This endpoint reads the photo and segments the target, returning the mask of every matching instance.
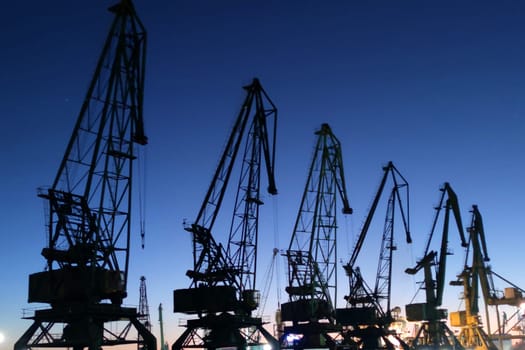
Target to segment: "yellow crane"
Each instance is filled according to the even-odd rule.
[[[469,237],[469,245],[467,248],[467,260],[469,250],[472,249],[472,261],[470,267],[465,260],[465,265],[463,271],[457,276],[458,280],[450,282],[451,285],[458,285],[463,286],[463,293],[465,310],[450,313],[450,319],[452,327],[462,327],[458,338],[460,342],[465,348],[469,348],[477,350],[497,350],[497,348],[483,329],[480,314],[479,316],[478,293],[478,287],[480,280],[482,285],[488,286],[488,277],[485,262],[489,261],[483,226],[481,220],[481,216],[475,204],[473,207],[471,225],[468,229]]]
[[[463,286],[463,291],[465,303],[465,309],[450,314],[451,326],[461,327],[459,339],[463,346],[480,350],[497,350],[496,345],[491,341],[495,338],[500,339],[500,348],[502,348],[502,338],[512,338],[512,336],[504,335],[499,324],[499,305],[506,305],[519,306],[524,300],[522,296],[523,290],[503,278],[494,272],[488,264],[489,260],[482,217],[477,205],[472,205],[472,215],[471,224],[468,230],[469,234],[469,241],[464,268],[456,281],[452,281],[451,285]],[[488,328],[490,333],[488,306],[495,306],[498,319],[498,335],[492,337],[483,330],[478,303],[480,287],[484,301]],[[512,285],[502,293],[494,288],[493,275]],[[471,263],[467,265],[470,253],[472,254]]]

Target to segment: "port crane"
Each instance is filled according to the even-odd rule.
[[[198,319],[188,319],[185,330],[172,346],[172,350],[187,348],[200,348],[215,349],[223,347],[245,348],[246,346],[259,345],[262,337],[274,348],[278,348],[278,343],[264,327],[261,318],[252,316],[259,303],[260,294],[255,288],[259,208],[263,203],[260,196],[261,164],[264,160],[268,179],[268,192],[272,195],[277,194],[274,176],[275,145],[277,109],[261,85],[258,79],[254,79],[251,84],[245,87],[247,94],[229,137],[208,191],[195,221],[185,229],[192,234],[193,250],[193,269],[187,271],[186,275],[192,280],[189,288],[174,290],[174,312],[190,315],[198,315]],[[220,209],[242,140],[245,132],[247,135],[229,234],[228,243],[226,247],[216,241],[212,230]]]
[[[472,208],[472,213],[471,224],[467,231],[469,235],[469,244],[466,250],[466,257],[463,271],[457,277],[457,281],[451,281],[449,284],[463,287],[463,294],[465,310],[450,313],[451,325],[455,327],[462,327],[458,338],[461,344],[466,348],[471,348],[477,350],[497,350],[497,348],[484,330],[482,326],[478,302],[479,295],[478,286],[481,285],[485,295],[488,295],[488,299],[495,298],[494,288],[490,272],[490,268],[486,264],[489,260],[481,214],[475,204]],[[470,266],[468,264],[469,251],[472,250],[472,260]]]
[[[351,214],[352,210],[349,204],[344,176],[341,146],[328,124],[323,124],[317,133],[318,137],[312,161],[289,246],[285,253],[288,265],[288,285],[285,289],[289,296],[289,302],[281,304],[281,321],[293,323],[285,328],[280,340],[282,349],[290,348],[297,349],[327,347],[334,350],[336,344],[330,333],[339,332],[340,328],[335,321],[336,279],[336,231],[337,227],[336,202],[338,193],[342,203],[343,214]]]
[[[450,318],[452,326],[461,327],[459,338],[460,342],[466,347],[478,350],[498,350],[493,340],[500,340],[500,348],[504,348],[501,343],[502,339],[524,339],[522,335],[516,336],[501,334],[506,332],[501,330],[498,305],[509,305],[518,307],[524,302],[523,295],[524,291],[520,288],[493,271],[489,263],[489,259],[482,216],[477,205],[473,205],[471,211],[472,215],[471,224],[468,229],[469,237],[469,245],[466,249],[464,269],[458,276],[457,280],[450,282],[451,285],[462,286],[465,303],[465,310],[451,313]],[[491,336],[484,331],[479,313],[479,289],[481,289],[484,302],[487,322],[490,333],[490,320],[488,306],[495,306],[497,311],[498,329],[498,334]],[[495,288],[494,276],[508,283],[512,287],[507,287],[503,293]],[[468,259],[471,254],[471,261],[469,266]]]
[[[343,332],[345,343],[363,349],[394,349],[394,344],[389,340],[391,336],[396,338],[398,343],[404,348],[408,347],[394,331],[388,329],[393,320],[390,301],[392,274],[393,253],[397,248],[394,242],[395,223],[394,218],[397,211],[401,216],[407,243],[412,243],[409,225],[409,188],[408,183],[391,161],[383,169],[383,175],[369,211],[349,261],[343,266],[349,279],[349,293],[345,298],[347,304],[345,308],[337,309],[337,323],[347,328]],[[388,198],[386,216],[384,223],[379,260],[374,288],[369,287],[363,277],[357,262],[360,253],[385,187],[390,177],[392,185]]]
[[[96,350],[106,346],[139,343],[149,349],[156,349],[156,339],[139,320],[136,308],[121,306],[126,296],[130,255],[133,162],[137,157],[135,147],[147,144],[143,123],[143,97],[145,70],[146,31],[130,0],[122,0],[109,9],[115,16],[71,136],[54,181],[50,188],[40,190],[39,196],[46,202],[47,244],[41,252],[46,261],[45,271],[29,275],[28,302],[49,304],[48,308],[37,310],[27,318],[33,320],[32,324],[15,344],[15,350],[24,350],[39,347],[57,347]],[[105,323],[127,321],[121,332],[107,329]],[[131,336],[130,331],[134,326],[141,340]]]
[[[446,258],[450,253],[448,247],[450,212],[452,211],[463,248],[467,246],[457,196],[448,182],[440,188],[441,194],[432,225],[423,256],[414,268],[407,268],[405,272],[412,275],[423,269],[424,273],[424,282],[422,286],[425,290],[426,302],[409,304],[405,306],[406,316],[408,321],[422,322],[411,345],[413,349],[464,349],[450,328],[446,325],[447,309],[441,308],[445,284]],[[441,240],[440,251],[429,250],[442,209],[444,209],[443,227]],[[433,276],[433,266],[436,270]]]

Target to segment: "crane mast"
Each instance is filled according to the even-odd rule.
[[[414,268],[409,268],[404,271],[412,275],[423,269],[424,273],[424,287],[426,294],[426,303],[415,303],[406,305],[406,316],[408,321],[423,322],[417,333],[411,346],[415,349],[425,349],[429,347],[436,349],[464,349],[454,334],[446,324],[447,310],[439,307],[441,306],[445,283],[446,258],[450,253],[448,249],[448,239],[450,215],[452,210],[463,248],[467,246],[461,218],[457,196],[448,182],[440,189],[441,194],[434,218],[431,230],[425,249],[424,255]],[[436,226],[439,220],[441,209],[445,209],[441,242],[439,253],[433,250],[429,250]],[[432,267],[436,267],[434,278]]]
[[[285,254],[288,262],[288,284],[286,291],[289,295],[289,302],[282,304],[281,320],[293,322],[291,326],[284,327],[284,333],[281,337],[281,348],[311,348],[325,345],[331,348],[335,348],[335,340],[328,334],[339,330],[335,322],[336,278],[336,231],[337,227],[336,214],[337,193],[342,201],[344,215],[353,213],[347,197],[340,142],[333,133],[328,124],[322,124],[321,129],[317,132],[318,138],[301,203],[289,246]],[[298,344],[288,341],[289,336],[302,336]]]
[[[262,162],[264,161],[268,178],[268,192],[273,195],[277,194],[274,176],[275,145],[277,109],[262,87],[258,79],[254,79],[252,83],[244,88],[247,94],[229,137],[207,193],[194,223],[184,229],[192,234],[193,250],[193,269],[186,272],[191,281],[190,288],[174,290],[174,311],[190,315],[197,314],[199,318],[189,320],[183,333],[172,346],[173,350],[185,348],[196,348],[240,347],[259,344],[261,334],[271,345],[278,346],[277,342],[263,327],[262,319],[250,315],[258,306],[259,292],[255,289],[259,207],[263,203],[260,197],[260,175]],[[230,230],[226,247],[216,241],[212,230],[222,204],[240,147],[244,138],[245,144]]]
[[[277,191],[274,177],[275,145],[275,136],[276,128],[273,128],[273,134],[271,138],[274,143],[270,145],[267,123],[268,118],[276,116],[276,107],[272,104],[265,108],[263,94],[254,92],[252,97],[256,114],[252,125],[248,131],[249,135],[246,139],[245,151],[241,169],[228,241],[226,256],[230,258],[230,262],[234,268],[241,287],[241,292],[255,291],[257,245],[258,239],[258,226],[259,208],[263,203],[260,198],[260,189],[261,159],[266,164],[267,176],[269,180],[268,191],[271,195],[276,195]]]
[[[143,99],[145,68],[146,31],[130,0],[123,0],[109,9],[115,16],[71,136],[54,181],[49,189],[40,191],[39,196],[45,200],[47,208],[47,245],[41,252],[46,261],[46,271],[29,275],[29,302],[50,303],[51,309],[35,311],[33,324],[15,345],[15,350],[43,346],[71,347],[76,350],[86,347],[93,350],[106,345],[129,344],[138,341],[126,339],[127,331],[115,337],[107,334],[104,323],[119,320],[126,320],[136,327],[144,345],[155,350],[155,337],[138,321],[136,309],[120,307],[126,295],[130,251],[133,161],[136,157],[134,146],[147,144],[143,122]],[[58,338],[54,325],[63,324],[63,334]],[[101,303],[106,300],[112,303]]]
[[[376,281],[374,291],[374,295],[376,295],[379,300],[386,300],[386,306],[384,309],[390,319],[391,317],[391,302],[390,298],[391,292],[393,253],[397,248],[394,241],[394,224],[395,202],[397,197],[397,193],[394,189],[389,196],[387,207],[387,213],[385,219],[380,251],[379,261],[376,276]],[[408,241],[411,242],[410,233],[407,225],[406,234],[407,232]],[[404,222],[408,225],[408,220]]]
[[[391,313],[390,301],[393,252],[397,249],[394,242],[395,214],[398,210],[401,216],[407,243],[412,243],[409,225],[409,194],[408,183],[391,161],[383,168],[383,176],[349,261],[344,267],[349,279],[349,293],[345,298],[347,302],[346,308],[337,309],[337,320],[339,324],[348,327],[343,332],[346,344],[359,344],[359,348],[368,349],[393,348],[394,346],[388,336],[396,337],[401,346],[406,348],[408,346],[393,332],[387,328],[393,320]],[[375,213],[388,179],[391,179],[392,185],[388,199],[381,243],[381,247],[377,269],[375,288],[369,287],[361,273],[357,260],[366,238]]]

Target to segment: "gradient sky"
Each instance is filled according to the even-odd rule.
[[[171,345],[182,329],[176,325],[183,316],[172,314],[172,290],[190,285],[184,273],[192,265],[190,235],[183,229],[182,220],[195,218],[230,129],[244,97],[242,87],[257,76],[279,110],[276,178],[279,196],[265,199],[266,205],[261,210],[259,277],[263,277],[274,247],[286,248],[298,209],[315,140],[314,132],[326,121],[342,143],[348,191],[354,215],[340,219],[339,260],[346,261],[382,175],[381,167],[391,160],[410,183],[413,247],[407,248],[400,234],[394,265],[394,306],[410,302],[419,279],[408,278],[402,271],[421,257],[439,196],[438,188],[447,180],[458,194],[465,226],[469,224],[471,204],[477,204],[483,216],[493,269],[521,286],[525,286],[521,265],[525,225],[523,220],[525,127],[525,3],[520,1],[284,1],[280,0],[252,1],[155,1],[135,0],[135,7],[149,33],[145,101],[145,123],[150,142],[146,150],[146,250],[140,250],[138,232],[134,239],[126,304],[138,304],[139,276],[145,275],[154,334],[159,335],[157,306],[163,302],[166,338]],[[0,219],[1,306],[0,330],[7,338],[0,350],[9,349],[31,323],[22,319],[22,309],[35,306],[27,303],[27,275],[43,270],[45,262],[40,253],[45,241],[43,202],[36,195],[36,189],[52,183],[113,16],[105,10],[113,1],[30,0],[5,4],[0,14],[2,132],[0,154],[2,169]],[[379,229],[369,235],[360,264],[375,273],[384,209],[379,208],[376,217]],[[447,281],[460,271],[462,254],[455,235],[451,240],[456,260],[450,259]],[[444,294],[450,311],[457,310],[460,289],[448,288]],[[285,301],[284,268],[280,261],[281,301]],[[265,312],[270,316],[276,307],[275,289]],[[346,284],[341,283],[338,303],[341,307]],[[227,233],[215,232],[219,241],[226,241]],[[232,213],[226,208],[221,214],[227,222]]]

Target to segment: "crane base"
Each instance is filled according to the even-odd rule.
[[[106,346],[129,344],[141,344],[144,349],[156,350],[156,340],[152,333],[138,320],[138,314],[136,308],[124,308],[117,305],[107,304],[70,304],[35,311],[34,316],[26,317],[34,322],[15,344],[14,350],[26,350],[34,348],[64,348],[97,350]],[[124,322],[121,332],[117,332],[112,328],[109,332],[104,325],[109,322]],[[127,337],[132,325],[138,331],[139,341],[135,334],[133,338]]]
[[[279,349],[279,342],[262,326],[264,325],[261,319],[242,315],[236,315],[228,313],[206,315],[198,319],[187,320],[187,328],[172,346],[171,350],[176,350],[196,348],[212,350],[220,348],[233,348],[241,349],[265,344],[260,342],[261,336],[271,345],[272,349]]]

